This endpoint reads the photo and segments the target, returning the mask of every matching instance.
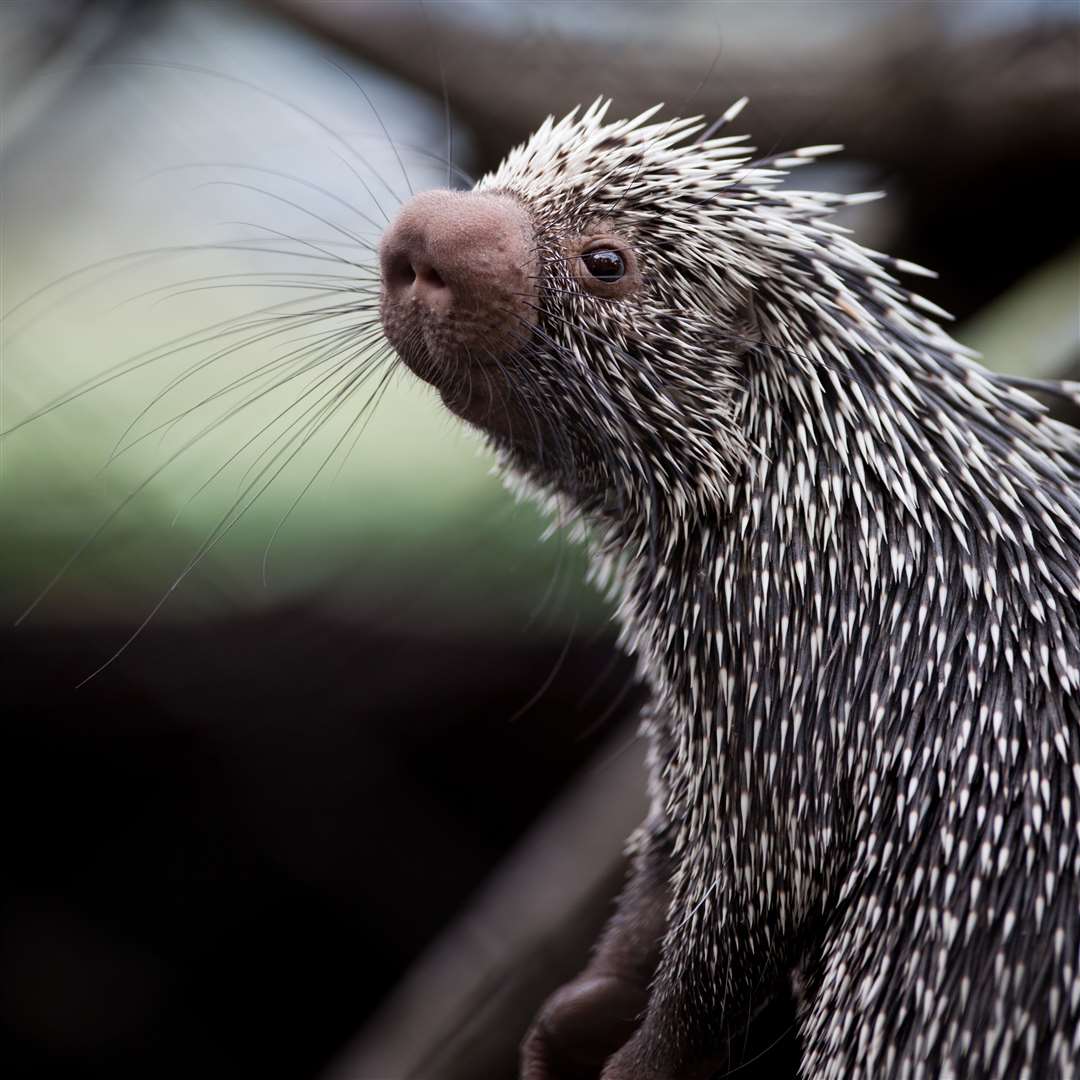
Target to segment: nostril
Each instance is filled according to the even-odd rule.
[[[421,292],[438,293],[449,288],[447,281],[431,261],[422,255],[410,254],[402,252],[384,261],[384,284],[393,292],[404,292],[414,287]]]
[[[384,263],[384,271],[385,283],[390,289],[395,291],[405,289],[412,285],[417,275],[408,257],[403,254],[391,258]]]
[[[442,289],[447,287],[446,282],[435,267],[427,263],[419,262],[412,268],[415,272],[415,275],[421,284],[433,289]]]

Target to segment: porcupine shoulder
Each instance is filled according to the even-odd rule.
[[[1077,1075],[1080,1067],[1080,434],[1050,419],[1023,382],[986,371],[934,321],[943,314],[896,278],[919,269],[862,247],[829,219],[853,198],[777,187],[789,169],[833,148],[828,146],[755,162],[740,137],[700,137],[698,120],[606,122],[604,104],[543,126],[470,194],[425,193],[406,205],[382,242],[383,327],[407,365],[438,388],[449,408],[487,433],[507,473],[578,523],[593,551],[596,576],[616,596],[623,640],[651,687],[658,731],[650,835],[664,858],[661,940],[641,1022],[603,1067],[604,1078],[703,1076],[756,998],[798,964],[808,979],[798,1024],[806,1077]],[[618,921],[635,924],[633,886],[590,968],[624,979]],[[563,1076],[542,1030],[525,1054],[527,1076]]]

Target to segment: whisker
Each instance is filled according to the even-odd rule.
[[[287,180],[314,191],[333,201],[362,219],[376,229],[381,230],[379,223],[362,211],[356,206],[330,190],[307,179],[287,172],[249,164],[225,162],[200,162],[170,166],[156,171],[153,176],[181,170],[221,168],[257,172]]]
[[[247,221],[233,221],[223,223],[262,230],[276,236],[305,246],[339,263],[359,269],[364,269],[366,264],[356,262],[331,252],[309,240],[298,238],[269,226]],[[374,251],[370,244],[362,243],[358,244],[370,251]]]
[[[390,360],[387,382],[378,390],[379,396],[370,407],[369,415],[356,432],[349,446],[342,457],[342,461],[335,473],[335,482],[363,434],[368,424],[375,413],[392,380],[392,377],[400,371],[402,366],[393,348],[387,342],[381,351],[381,360]]]
[[[393,152],[398,164],[410,195],[415,195],[409,176],[394,141],[391,137],[382,117],[376,109],[369,96],[355,76],[335,61],[329,59],[329,63],[347,77],[363,97],[380,126],[388,144]]]
[[[310,290],[311,294],[306,299],[318,299],[346,295],[363,295],[362,290],[347,285],[329,285],[324,282],[307,282],[297,281],[284,274],[287,280],[275,282],[220,281],[216,284],[194,285],[190,287],[181,287],[177,285],[164,286],[147,291],[132,299],[144,299],[157,294],[154,307],[184,296],[208,292],[248,289],[271,290],[276,288],[293,292]]]
[[[370,417],[394,371],[394,364],[391,364],[382,376],[375,389],[358,413],[334,444],[329,452],[291,503],[275,527],[265,547],[261,567],[261,576],[264,587],[268,585],[268,563],[273,542],[305,495],[310,489],[338,450],[359,423],[364,422],[365,412]],[[373,369],[364,373],[359,379],[354,377],[347,384],[344,390],[342,399],[335,404],[330,412],[319,424],[320,429],[352,394],[378,368],[376,364]],[[384,354],[380,359],[380,363],[387,359]]]
[[[559,655],[551,671],[537,690],[507,721],[511,725],[516,723],[541,700],[550,688],[564,665],[575,636],[580,618],[579,614],[575,609],[571,626]]]
[[[242,505],[243,499],[263,474],[255,480],[218,523],[183,570],[136,628],[110,657],[76,685],[77,689],[85,685],[113,664],[141,634],[175,591],[217,544],[242,518],[258,498],[288,464],[288,459],[255,494],[246,504]]]
[[[192,493],[174,517],[173,522],[177,522],[183,511],[254,444],[307,398],[351,363],[351,356],[342,358],[334,351],[317,360],[310,362],[300,371],[281,381],[281,386],[329,360],[336,360],[335,366],[328,372],[313,380],[305,390],[241,445]],[[199,439],[233,418],[243,410],[278,387],[273,387],[260,391],[227,410],[199,434]],[[318,406],[320,399],[291,421],[284,431],[274,438],[269,446],[262,451],[244,473],[238,486],[242,489],[254,467],[282,436],[286,435],[296,421]]]
[[[295,209],[339,233],[353,243],[370,252],[377,251],[371,241],[365,239],[348,229],[282,195],[256,185],[234,180],[210,180],[202,183],[198,187],[229,187],[250,191]]]
[[[350,348],[342,359],[332,346],[326,357],[336,362],[341,359],[334,371],[340,370],[341,366],[349,366],[368,349],[370,342],[364,341]],[[274,438],[256,457],[240,479],[241,487],[248,476],[265,454],[269,452],[280,435]],[[361,363],[360,371],[365,371],[373,366],[373,357],[369,358]]]
[[[342,147],[385,185],[383,178],[340,134],[313,114],[278,94],[251,81],[197,65],[174,61],[125,60],[108,62],[105,66],[136,66],[184,71],[217,79],[247,88],[272,100],[291,110],[316,126]],[[389,219],[374,194],[352,164],[335,152],[335,156],[347,167],[357,181],[363,186],[385,218]]]
[[[289,312],[282,310],[300,303],[310,303],[310,297],[302,297],[294,300],[281,302],[215,323],[172,339],[164,344],[141,352],[114,365],[103,373],[82,382],[0,433],[0,440],[57,409],[126,375],[186,350],[210,343],[228,334],[241,333],[265,323],[326,315],[328,311]],[[245,324],[241,321],[269,312],[277,314]],[[211,335],[199,339],[198,335]]]
[[[450,103],[447,86],[445,68],[438,40],[438,36],[434,33],[429,14],[423,0],[418,1],[428,29],[428,34],[435,56],[440,75],[440,81],[444,104],[447,139],[447,152],[446,157],[448,169],[446,186],[451,188],[451,174],[453,159],[453,128]]]
[[[266,340],[275,335],[289,331],[291,327],[278,327],[254,339],[232,346],[197,364],[194,368],[189,369],[158,394],[128,425],[105,464],[105,468],[118,457],[158,431],[166,429],[194,412],[246,383],[274,370],[292,363],[327,339],[352,337],[356,329],[351,326],[320,331],[315,337],[315,342],[309,341],[275,360],[259,366],[255,371],[247,373],[148,431],[140,435],[125,446],[121,446],[125,438],[144,416],[171,391],[185,379],[215,362],[248,346],[255,340]],[[321,318],[312,322],[322,322]]]
[[[128,269],[127,262],[151,262],[169,257],[209,251],[283,255],[313,261],[328,261],[338,264],[344,263],[362,269],[366,264],[352,263],[338,255],[326,252],[318,254],[292,249],[271,248],[264,245],[272,242],[269,237],[262,241],[257,237],[239,241],[227,241],[215,243],[170,245],[124,253],[98,260],[66,273],[35,290],[14,305],[0,316],[0,324],[6,323],[41,296],[80,276],[113,264],[121,264],[101,277],[77,288],[58,298],[54,303],[25,322],[3,340],[6,345],[12,344],[58,306],[83,294],[114,275]]]

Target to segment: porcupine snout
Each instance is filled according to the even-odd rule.
[[[528,213],[518,201],[505,194],[437,190],[421,193],[404,204],[384,235],[380,247],[381,281],[380,313],[386,336],[404,361],[414,372],[449,396],[458,397],[482,380],[475,378],[479,369],[494,371],[505,358],[526,343],[536,320],[537,264],[533,231]]]

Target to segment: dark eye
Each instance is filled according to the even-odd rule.
[[[583,262],[592,276],[605,283],[613,283],[618,281],[626,274],[626,265],[623,257],[618,251],[604,248],[587,252],[582,257]]]

